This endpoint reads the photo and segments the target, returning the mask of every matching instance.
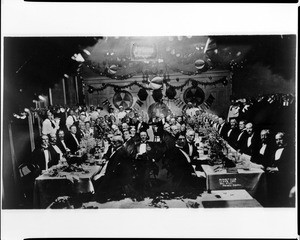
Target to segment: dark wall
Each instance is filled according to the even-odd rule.
[[[244,56],[243,63],[238,67],[233,70],[233,95],[239,98],[242,97],[255,97],[261,94],[287,93],[295,93],[296,53],[296,35],[280,35],[274,36],[270,36],[265,36],[249,38],[248,39],[251,43],[252,47],[250,51]]]

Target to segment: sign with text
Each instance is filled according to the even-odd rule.
[[[133,42],[131,46],[131,60],[136,61],[153,61],[157,59],[157,46],[154,44],[148,44],[150,43],[144,44],[146,43]]]

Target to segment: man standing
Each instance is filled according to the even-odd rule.
[[[187,153],[190,159],[192,164],[196,164],[197,163],[197,159],[199,156],[199,154],[196,146],[195,145],[195,141],[194,143],[195,137],[195,131],[191,129],[188,129],[186,133],[186,141],[182,149],[184,151]]]
[[[75,115],[75,113],[73,109],[70,109],[69,111],[69,115],[66,120],[66,126],[69,131],[70,129],[70,127],[75,124],[77,123],[77,119]]]
[[[47,118],[43,121],[42,128],[42,132],[44,135],[53,134],[51,133],[56,134],[56,133],[59,128],[59,122],[55,121],[53,113],[49,110],[47,112]]]
[[[272,160],[272,165],[266,169],[267,173],[267,178],[269,197],[270,202],[271,206],[278,207],[295,207],[295,201],[289,198],[292,190],[295,185],[295,156],[294,147],[288,145],[283,132],[278,132],[275,136],[276,146],[277,144],[277,150],[276,150]]]

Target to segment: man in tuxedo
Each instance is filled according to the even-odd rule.
[[[47,135],[43,135],[39,138],[37,146],[32,153],[31,159],[33,164],[34,164],[38,165],[41,171],[44,170],[46,170],[52,166],[58,164],[59,158],[60,158],[59,154],[49,148],[49,139]]]
[[[237,140],[239,133],[240,133],[238,128],[237,121],[235,118],[231,118],[230,121],[230,128],[227,133],[227,141],[231,147],[233,147],[235,150],[237,146]]]
[[[131,154],[134,148],[135,142],[135,138],[131,136],[128,130],[126,130],[123,132],[124,144],[123,143],[124,147],[128,154]]]
[[[270,205],[273,207],[294,207],[295,203],[294,199],[290,199],[290,195],[292,190],[295,185],[295,146],[289,146],[286,140],[285,133],[279,132],[275,135],[275,139],[277,148],[273,156],[271,166],[266,168],[267,176],[267,181],[269,197]]]
[[[225,140],[227,140],[227,135],[229,128],[228,123],[226,123],[226,118],[224,116],[220,116],[222,117],[219,117],[219,121],[218,132],[221,137]]]
[[[63,155],[63,153],[59,147],[57,145],[57,138],[56,134],[50,134],[49,139],[50,137],[49,145],[49,149],[52,149],[50,150],[55,152],[60,155],[59,159],[62,159]]]
[[[70,153],[70,149],[66,146],[65,139],[65,134],[64,130],[60,129],[61,130],[58,130],[57,136],[58,138],[56,142],[56,144],[60,149],[65,156],[69,151]]]
[[[254,152],[251,158],[251,162],[253,162],[264,166],[264,168],[266,168],[272,165],[271,162],[272,157],[275,151],[275,146],[271,140],[270,135],[270,130],[268,129],[262,129],[260,133],[260,138],[261,140],[256,151],[257,152]]]
[[[126,151],[123,145],[124,142],[122,136],[113,136],[112,140],[112,144],[113,148],[111,155],[109,156],[107,166],[105,171],[105,175],[98,179],[95,184],[96,188],[95,200],[100,202],[104,202],[110,198],[120,198],[124,192],[124,188],[131,184],[132,174],[132,164]]]
[[[66,137],[66,145],[70,150],[72,154],[75,154],[79,148],[80,141],[76,135],[77,131],[77,127],[75,125],[71,125],[73,126],[70,126],[70,130],[67,136]]]
[[[184,145],[182,149],[184,151],[187,153],[190,159],[192,164],[196,164],[197,163],[197,159],[199,156],[199,154],[196,146],[195,145],[195,141],[194,143],[195,137],[195,131],[191,129],[188,129],[186,133],[186,140]]]
[[[148,137],[147,132],[143,131],[141,132],[140,133],[140,141],[136,143],[132,152],[131,156],[134,160],[135,177],[136,183],[135,181],[136,189],[140,194],[145,194],[149,187],[151,187],[150,176],[150,172],[156,167],[157,167],[155,163],[155,157],[154,152],[148,141]]]
[[[248,155],[251,156],[256,152],[259,147],[260,138],[258,134],[254,131],[253,123],[247,123],[246,126],[247,137],[245,138],[241,144],[241,147],[240,152]]]
[[[104,160],[108,161],[109,158],[113,151],[113,147],[112,140],[114,136],[113,134],[108,134],[107,137],[108,144],[109,144],[107,149],[102,158]]]
[[[246,141],[245,138],[246,140],[248,133],[247,135],[246,126],[246,120],[243,119],[239,121],[239,134],[236,141],[236,150],[240,151],[240,150],[242,147],[242,143]]]
[[[203,182],[197,177],[194,169],[191,163],[191,160],[187,153],[183,150],[186,140],[185,136],[180,134],[177,138],[176,142],[175,147],[166,151],[165,158],[166,163],[168,172],[172,175],[172,189],[178,193],[191,191],[196,191],[203,190],[205,186],[205,182]]]
[[[80,121],[78,124],[78,131],[76,132],[77,140],[78,138],[80,142],[81,140],[85,135],[86,134],[85,132],[86,128],[85,127],[85,123]]]

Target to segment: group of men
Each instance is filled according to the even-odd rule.
[[[80,147],[80,141],[85,136],[98,138],[108,142],[108,146],[105,151],[102,158],[107,161],[105,174],[94,182],[97,190],[96,195],[101,200],[106,199],[112,194],[128,193],[128,189],[132,188],[140,193],[144,193],[151,188],[151,176],[157,177],[162,168],[166,169],[172,180],[173,191],[182,191],[188,189],[204,189],[205,183],[196,176],[194,168],[198,163],[199,153],[195,141],[195,137],[199,132],[200,128],[207,127],[214,128],[224,140],[241,153],[249,155],[252,161],[262,166],[265,171],[270,174],[270,190],[275,197],[284,196],[277,201],[282,205],[286,205],[286,197],[295,184],[294,176],[295,171],[292,152],[285,138],[285,134],[281,132],[276,133],[274,139],[269,129],[261,129],[258,133],[253,124],[241,119],[231,118],[228,123],[225,117],[219,117],[213,114],[201,111],[190,105],[182,116],[166,116],[162,114],[148,121],[137,113],[133,114],[120,108],[118,114],[109,113],[105,115],[100,109],[91,108],[89,112],[86,108],[80,111],[69,110],[67,118],[58,120],[54,117],[57,113],[47,111],[47,117],[43,122],[41,142],[33,153],[33,161],[40,166],[41,170],[46,169],[65,159],[69,153],[76,154]],[[153,135],[153,139],[149,140],[149,135]],[[273,187],[276,181],[276,185],[281,187]]]

